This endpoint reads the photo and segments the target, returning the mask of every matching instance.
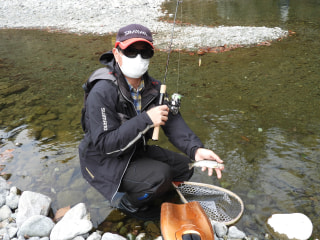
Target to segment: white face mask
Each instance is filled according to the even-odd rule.
[[[143,59],[139,53],[135,58],[129,58],[122,54],[121,59],[122,57],[122,65],[119,64],[119,66],[124,75],[131,78],[140,78],[148,69],[150,59]]]

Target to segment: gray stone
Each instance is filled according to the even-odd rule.
[[[238,227],[232,226],[229,228],[228,235],[228,239],[242,239],[246,237],[245,233],[244,233],[237,228]]]
[[[215,222],[213,226],[215,234],[220,238],[222,238],[227,235],[228,229],[226,225],[222,223],[216,222]]]
[[[9,218],[10,217],[11,217],[12,212],[10,208],[6,205],[3,205],[0,209],[0,221],[2,221]]]
[[[14,237],[17,233],[18,229],[16,225],[17,224],[9,224],[7,227],[7,231],[9,235],[10,239]]]
[[[6,195],[7,195],[3,190],[2,194],[0,191],[0,206],[1,208],[4,204],[5,206],[6,200]]]
[[[16,221],[19,228],[23,223],[25,221],[30,217],[36,215],[42,215],[47,216],[50,209],[51,202],[50,198],[42,194],[28,191],[24,191],[26,192],[23,192],[20,198],[18,206],[18,211]]]
[[[10,192],[8,196],[6,196],[6,205],[10,207],[13,210],[17,208],[18,206],[19,201],[20,197],[21,196],[17,195],[17,189],[16,187],[12,187],[10,190]]]
[[[9,185],[4,178],[0,176],[0,193],[3,189],[4,190],[8,191],[10,189]]]
[[[5,237],[10,239],[8,232],[6,228],[2,228],[1,230],[0,228],[0,239],[3,239],[1,240],[5,239]]]
[[[45,216],[41,215],[34,215],[29,218],[25,221],[24,221],[19,230],[18,235],[34,237],[42,237],[49,236],[51,231],[55,225],[53,221],[49,218]]]
[[[6,197],[9,193],[9,186],[6,181],[5,179],[0,176],[0,206],[1,208],[4,204],[5,206],[6,201]]]

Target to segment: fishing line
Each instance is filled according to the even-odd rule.
[[[177,0],[175,13],[173,25],[171,34],[171,38],[169,46],[169,51],[168,51],[166,67],[165,72],[163,84],[165,84],[167,76],[169,63],[170,55],[170,54],[172,50],[173,37],[175,25],[176,19],[179,3],[182,3],[182,0]]]
[[[179,3],[182,3],[182,0],[177,0],[177,2],[175,12],[173,25],[171,34],[171,38],[169,46],[169,51],[168,51],[166,67],[165,72],[163,83],[161,85],[160,90],[159,105],[162,105],[164,101],[164,99],[166,92],[166,84],[165,84],[167,76],[169,63],[170,55],[170,54],[172,50],[173,37],[175,24],[176,20]],[[152,140],[157,141],[159,137],[160,126],[156,126],[154,129],[152,137]],[[180,98],[180,97],[181,96],[177,97]]]
[[[179,92],[179,88],[180,72],[180,68],[181,52],[181,41],[179,42],[178,51],[178,75],[177,79],[176,92]],[[183,13],[182,9],[182,5],[181,3],[180,12],[180,19],[181,17],[180,23],[180,27],[182,31],[182,13]]]

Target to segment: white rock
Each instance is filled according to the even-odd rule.
[[[18,236],[24,236],[26,235],[32,237],[42,237],[49,236],[51,231],[55,225],[53,221],[49,218],[45,216],[41,215],[34,215],[27,219],[21,226],[18,233]]]
[[[269,218],[267,222],[274,232],[277,233],[286,235],[289,239],[295,239],[304,240],[308,239],[312,235],[313,227],[311,220],[308,217],[301,213],[293,213],[289,214],[274,214]]]
[[[16,220],[18,227],[20,227],[24,221],[28,219],[30,217],[36,215],[42,215],[47,216],[50,209],[51,202],[50,198],[42,194],[34,192],[26,191],[25,192],[24,191],[20,197],[20,198],[18,206],[18,211]]]
[[[102,240],[127,240],[127,239],[119,235],[110,233],[104,233],[101,239]]]
[[[4,178],[0,176],[0,190],[6,190],[6,191],[10,189],[9,185]]]
[[[2,221],[10,217],[12,213],[10,208],[6,205],[3,205],[0,209],[0,221]]]
[[[13,210],[17,208],[18,206],[19,201],[20,197],[21,196],[17,195],[17,189],[16,187],[12,187],[10,190],[10,192],[8,196],[6,196],[6,205],[7,205]]]
[[[94,232],[86,239],[89,240],[101,240],[101,236],[98,232]]]
[[[10,223],[7,227],[7,231],[10,238],[10,239],[14,237],[16,234],[18,230],[18,228],[17,228],[15,223]]]
[[[68,211],[64,216],[54,227],[51,232],[50,236],[50,240],[67,240],[75,238],[77,236],[88,233],[92,228],[92,222],[90,221],[90,217],[87,211],[84,203],[79,203]]]
[[[145,237],[145,233],[140,233],[136,238],[136,240],[141,240]]]
[[[8,232],[6,228],[1,228],[0,231],[0,235],[1,239],[5,239],[5,237],[10,239]]]
[[[231,226],[228,231],[228,239],[244,239],[246,237],[245,233],[244,233],[238,229],[236,228],[238,227],[232,226]]]
[[[72,239],[73,240],[85,240],[85,238],[81,236],[78,236]]]
[[[213,226],[215,234],[219,237],[222,238],[227,235],[228,229],[228,228],[225,224],[218,222],[214,222]]]
[[[9,186],[6,181],[7,180],[3,179],[0,175],[0,206],[1,208],[4,204],[5,206],[6,199],[7,194],[8,196],[9,190]]]

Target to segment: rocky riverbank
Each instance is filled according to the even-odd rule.
[[[119,28],[127,24],[136,23],[142,24],[150,28],[153,33],[156,47],[162,49],[167,49],[171,37],[172,23],[161,21],[159,19],[165,17],[172,18],[172,14],[162,10],[161,5],[166,0],[136,0],[128,1],[122,0],[118,1],[108,0],[99,1],[89,0],[85,1],[67,0],[46,1],[28,0],[2,0],[0,3],[0,28],[23,28],[44,29],[50,31],[63,31],[81,34],[88,33],[103,35],[117,32]],[[259,44],[282,38],[288,35],[288,31],[282,29],[278,27],[270,28],[266,27],[224,26],[209,27],[203,26],[192,26],[194,25],[181,26],[177,24],[175,28],[173,47],[191,50],[202,48],[212,48],[222,46],[242,46]]]
[[[50,198],[40,193],[25,191],[20,194],[18,189],[14,186],[10,186],[4,178],[0,177],[0,240],[23,240],[27,239],[32,240],[89,240],[136,240],[149,239],[162,240],[160,229],[155,223],[151,221],[142,223],[136,222],[131,222],[132,229],[128,229],[123,223],[122,219],[126,216],[120,213],[117,217],[113,217],[116,225],[112,226],[112,220],[106,223],[112,231],[108,232],[94,229],[90,219],[90,215],[87,210],[85,204],[79,203],[71,208],[66,208],[56,212],[54,217],[50,217],[52,213],[50,208],[51,202]],[[219,240],[226,239],[256,239],[247,237],[244,233],[233,226],[228,229],[224,224],[217,223],[213,227],[216,235],[215,239]]]

